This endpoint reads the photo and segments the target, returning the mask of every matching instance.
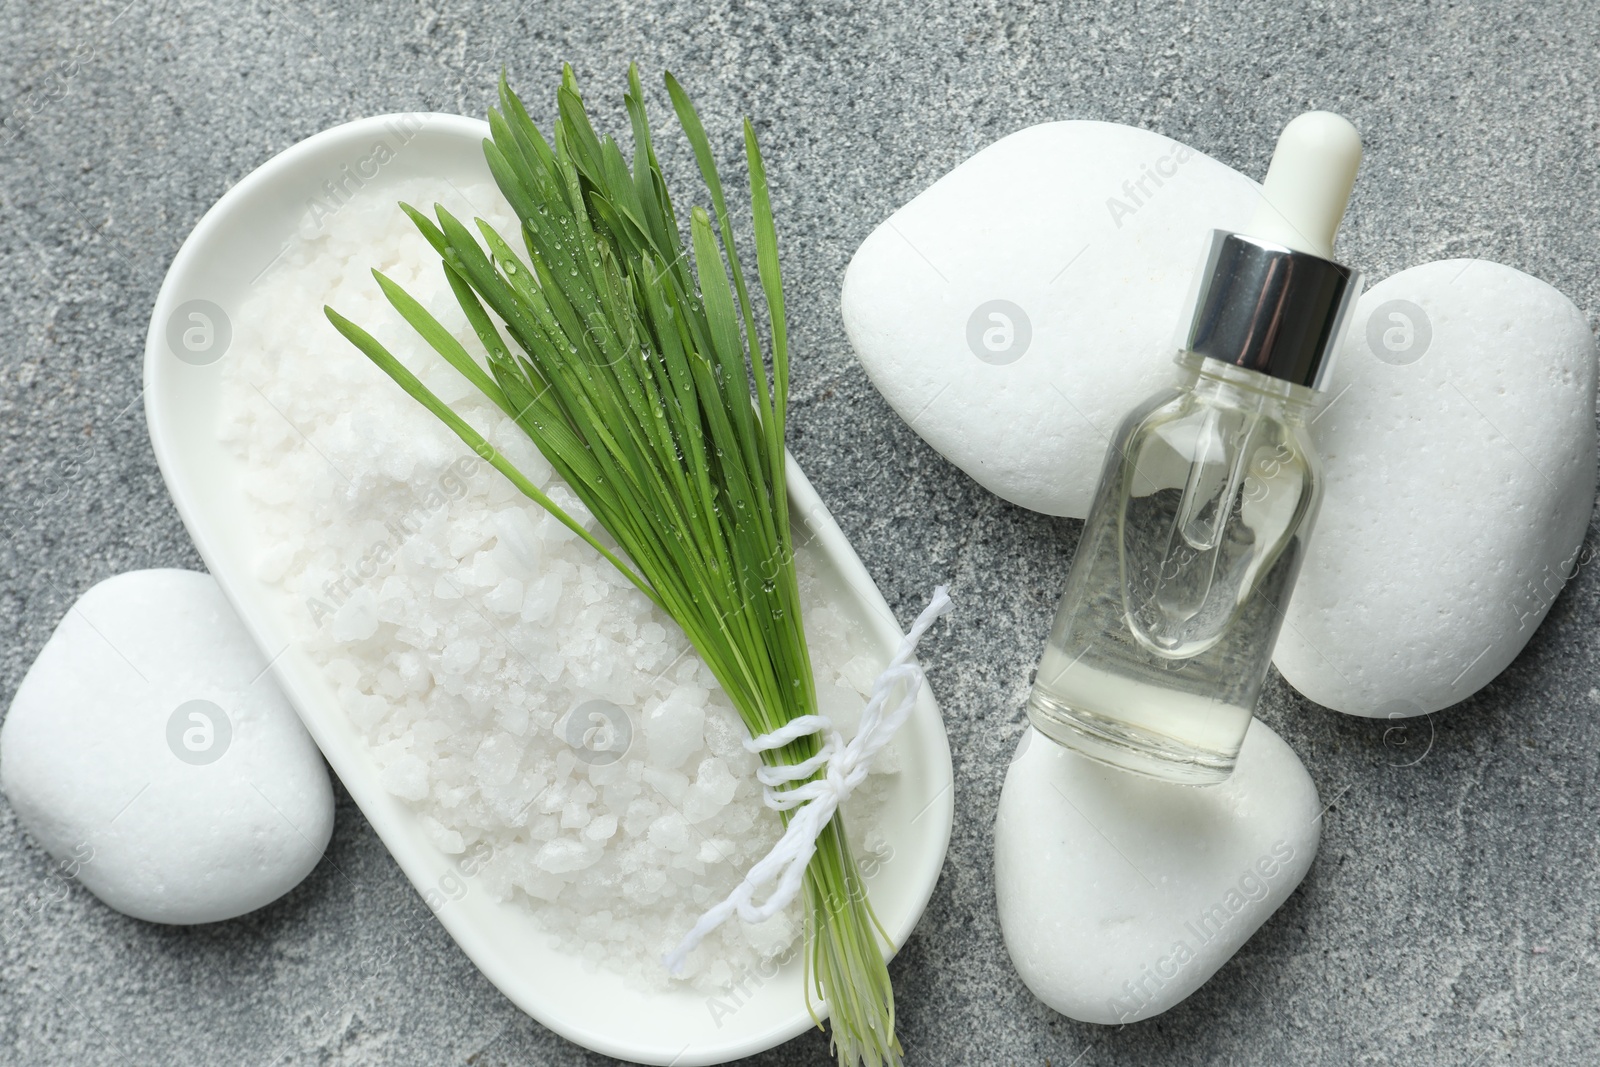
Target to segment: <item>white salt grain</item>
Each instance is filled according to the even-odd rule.
[[[508,577],[496,584],[493,590],[484,596],[484,605],[498,614],[508,615],[520,613],[524,598],[523,583],[516,578]]]
[[[366,587],[355,591],[335,613],[331,625],[331,634],[335,641],[345,642],[365,640],[375,633],[379,623],[376,600],[372,591]]]
[[[691,698],[680,688],[645,714],[644,729],[650,764],[655,767],[666,769],[676,768],[704,744],[703,735],[705,712],[703,707],[690,702]]]
[[[653,821],[649,831],[650,843],[673,853],[682,853],[690,847],[691,835],[688,822],[684,816],[675,810]]]
[[[428,776],[426,764],[415,756],[407,754],[401,756],[383,770],[380,777],[385,787],[392,793],[405,799],[415,801],[423,799],[428,794]]]

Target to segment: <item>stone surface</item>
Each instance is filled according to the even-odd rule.
[[[982,485],[1014,504],[1051,514],[1084,518],[1092,500],[1109,438],[1126,413],[1174,377],[1172,361],[1192,303],[1192,273],[1214,228],[1238,230],[1249,222],[1260,196],[1256,183],[1193,148],[1148,131],[1100,121],[1042,123],[1003,138],[962,163],[882,223],[857,250],[845,275],[841,300],[843,324],[863,367],[890,405],[924,440]]]
[[[1600,9],[1584,1],[1448,7],[1397,0],[1334,6],[1261,1],[1132,7],[1076,0],[1043,6],[621,2],[598,19],[592,3],[254,6],[198,0],[183,7],[8,0],[0,9],[0,115],[26,106],[33,114],[0,153],[0,478],[0,598],[9,630],[0,652],[0,704],[6,703],[70,603],[98,580],[124,570],[200,562],[158,477],[138,404],[141,355],[157,286],[181,239],[228,186],[290,143],[347,118],[420,108],[481,114],[503,63],[546,123],[560,61],[571,60],[605,114],[618,117],[625,62],[670,69],[690,88],[737,181],[733,122],[747,111],[759,122],[780,228],[795,361],[791,447],[902,620],[909,624],[935,584],[951,579],[960,614],[920,649],[948,721],[956,772],[956,819],[949,861],[925,917],[893,965],[901,1037],[912,1063],[1106,1067],[1398,1064],[1414,1067],[1587,1062],[1600,1009],[1593,934],[1600,921],[1600,866],[1593,863],[1600,779],[1600,576],[1582,567],[1520,657],[1491,684],[1449,715],[1395,725],[1324,712],[1273,679],[1257,712],[1302,758],[1327,804],[1319,857],[1295,894],[1211,981],[1157,1020],[1116,1029],[1073,1023],[1038,1001],[1018,978],[1000,938],[993,882],[992,834],[1004,772],[1019,735],[1028,676],[1045,638],[1080,526],[1004,504],[923,444],[860,370],[838,318],[838,296],[849,256],[884,218],[984,145],[1037,122],[1082,117],[1143,126],[1260,175],[1282,122],[1310,105],[1347,113],[1367,135],[1367,159],[1340,248],[1377,279],[1421,261],[1466,255],[1511,264],[1569,294],[1595,320],[1600,193],[1592,130],[1600,118]],[[464,959],[339,788],[328,858],[283,899],[233,922],[184,929],[121,917],[70,881],[0,806],[0,1044],[14,1063],[84,1067],[145,1063],[588,1065],[603,1063],[520,1014]],[[827,1037],[813,1033],[749,1062],[764,1067],[828,1064]],[[688,183],[694,163],[675,138],[662,136],[665,167]],[[667,125],[665,98],[651,90],[658,124]]]
[[[1203,985],[1289,897],[1311,866],[1320,836],[1320,805],[1315,786],[1295,753],[1266,725],[1256,720],[1247,732],[1233,776],[1216,786],[1195,787],[1157,781],[1103,766],[1028,729],[1007,773],[995,827],[995,884],[1001,928],[1018,974],[1040,1000],[1076,1021],[1113,1025],[1140,1021],[1167,1011]]]
[[[1326,495],[1274,655],[1274,664],[1300,693],[1334,710],[1384,719],[1437,711],[1466,699],[1499,674],[1525,646],[1569,578],[1587,559],[1582,549],[1596,495],[1595,341],[1581,311],[1552,287],[1511,268],[1479,260],[1448,260],[1414,267],[1379,283],[1361,297],[1328,387],[1329,402],[1310,427],[1324,470]]]
[[[23,827],[68,872],[113,909],[150,922],[192,924],[234,918],[274,901],[299,883],[320,859],[332,831],[333,803],[327,770],[315,746],[214,579],[192,571],[161,569],[128,572],[94,585],[72,606],[25,676],[0,729],[0,789]]]

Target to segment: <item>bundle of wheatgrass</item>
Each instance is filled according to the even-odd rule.
[[[612,138],[596,136],[569,67],[559,89],[554,143],[543,138],[503,79],[484,150],[497,184],[521,220],[524,250],[514,249],[481,220],[476,232],[438,206],[435,221],[407,206],[406,211],[442,258],[449,283],[485,352],[482,364],[415,300],[375,271],[388,300],[431,346],[519,425],[625,553],[621,559],[557,506],[367,333],[329,308],[326,315],[347,338],[525,493],[602,554],[680,624],[756,738],[792,725],[782,745],[762,752],[767,784],[781,794],[815,788],[830,755],[815,732],[816,693],[801,618],[787,498],[784,448],[788,374],[783,297],[767,178],[751,124],[744,123],[756,260],[770,340],[771,378],[712,151],[692,104],[670,74],[664,81],[711,196],[715,222],[698,206],[690,214],[688,250],[655,153],[636,69],[630,69],[626,105],[632,127],[632,166]],[[815,991],[828,1005],[839,1063],[898,1064],[893,995],[872,910],[837,813],[817,833],[815,852],[803,866],[808,961],[807,1003]],[[786,827],[806,809],[781,810]],[[783,769],[797,765],[806,773],[794,782]]]

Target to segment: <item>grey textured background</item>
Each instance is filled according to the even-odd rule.
[[[777,194],[798,360],[792,446],[901,617],[909,621],[932,584],[950,579],[968,610],[926,650],[951,733],[959,793],[952,853],[926,916],[895,966],[902,1040],[915,1064],[1452,1064],[1596,1062],[1600,1028],[1596,632],[1600,580],[1584,568],[1523,655],[1482,694],[1437,720],[1426,759],[1402,769],[1383,729],[1305,704],[1274,678],[1261,713],[1303,757],[1329,808],[1321,852],[1303,886],[1240,954],[1190,1000],[1155,1020],[1118,1030],[1077,1025],[1045,1009],[1020,984],[999,941],[991,873],[991,827],[1031,668],[1077,536],[1078,523],[1024,513],[986,494],[921,443],[877,396],[852,357],[836,311],[842,272],[855,246],[891,211],[981,146],[1028,123],[1080,116],[1148,126],[1259,175],[1281,123],[1308,106],[1343,111],[1365,132],[1369,152],[1342,251],[1377,278],[1425,259],[1471,254],[1515,265],[1596,308],[1600,10],[1589,0],[1553,4],[1192,2],[1187,4],[808,4],[800,0],[367,6],[363,4],[3,2],[0,15],[0,324],[4,543],[0,595],[8,630],[0,673],[4,701],[72,600],[96,581],[127,568],[201,565],[158,476],[138,401],[143,331],[166,266],[195,221],[232,183],[293,142],[350,117],[417,109],[481,114],[502,62],[544,118],[560,61],[569,60],[612,115],[627,60],[674,69],[724,136],[741,111],[759,118]],[[50,863],[0,805],[0,1062],[35,1064],[598,1064],[516,1011],[461,956],[344,795],[328,860],[284,900],[238,921],[191,929],[153,927],[112,913],[76,884],[55,898]],[[750,1063],[827,1063],[826,1042],[810,1034]]]

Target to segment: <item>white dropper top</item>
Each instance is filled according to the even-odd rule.
[[[1292,120],[1280,135],[1262,188],[1262,199],[1245,234],[1327,259],[1333,259],[1333,246],[1361,160],[1362,148],[1359,133],[1348,120],[1330,111],[1310,111]]]

